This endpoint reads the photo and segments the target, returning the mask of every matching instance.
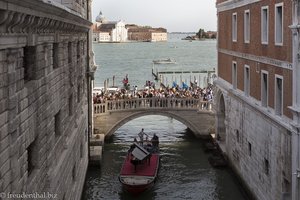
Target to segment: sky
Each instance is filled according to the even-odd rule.
[[[201,28],[207,31],[211,30],[216,32],[217,26],[217,20],[215,4],[216,0],[93,0],[92,5],[93,22],[101,10],[108,21],[115,21],[122,20],[127,24],[135,24],[143,26],[160,27],[166,28],[168,32],[197,32]]]

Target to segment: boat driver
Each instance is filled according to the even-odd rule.
[[[144,131],[143,127],[141,131],[138,135],[139,136],[141,145],[143,145],[144,137],[145,135],[148,136]]]

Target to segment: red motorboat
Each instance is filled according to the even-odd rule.
[[[119,180],[122,184],[125,190],[131,193],[137,194],[142,192],[152,187],[157,177],[160,161],[158,146],[152,147],[154,146],[145,146],[145,148],[138,144],[134,143],[128,153],[123,164],[120,175],[119,176]]]

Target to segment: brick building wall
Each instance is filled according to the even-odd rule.
[[[144,41],[151,41],[151,33],[149,32],[131,32],[129,29],[128,34],[128,40]]]
[[[292,23],[292,1],[285,0],[281,1],[233,1],[217,0],[218,18],[218,79],[215,83],[217,87],[215,101],[215,106],[217,114],[217,135],[221,136],[219,140],[234,169],[244,182],[246,186],[256,199],[291,199],[292,178],[291,173],[292,169],[291,164],[292,157],[291,148],[292,129],[290,125],[293,116],[290,109],[292,102],[293,71],[292,66],[293,59],[292,42],[292,34],[289,27]],[[278,23],[275,12],[278,5],[282,5],[283,20],[282,27],[282,44],[276,44],[275,37],[276,27]],[[262,10],[268,6],[268,43],[262,43],[262,22]],[[249,13],[249,41],[245,41],[246,13]],[[281,92],[277,87],[281,87],[282,98],[277,94]],[[236,36],[233,28],[236,21]],[[278,80],[282,80],[281,86]],[[282,112],[279,110],[282,105]]]
[[[283,13],[285,14],[283,23],[285,28],[283,30],[283,36],[284,41],[282,46],[275,45],[274,34],[274,22],[274,18],[275,2],[269,3],[265,1],[260,1],[254,5],[252,4],[236,8],[237,9],[223,11],[218,13],[218,32],[219,36],[218,41],[218,47],[222,49],[226,49],[239,52],[246,53],[250,53],[257,56],[264,56],[270,58],[281,60],[289,62],[292,62],[292,51],[291,47],[292,43],[291,36],[291,31],[288,27],[291,23],[291,7],[292,1],[284,1],[284,7]],[[269,41],[267,45],[261,43],[261,7],[266,6],[267,4],[269,7]],[[249,9],[250,13],[250,42],[245,44],[244,39],[244,11]],[[237,13],[237,26],[239,30],[237,33],[237,42],[232,42],[232,33],[231,29],[232,25],[232,13]]]
[[[149,28],[134,26],[133,25],[131,26],[128,25],[128,40],[143,41],[167,41],[167,30],[163,28]]]
[[[237,61],[238,72],[237,88],[243,91],[244,89],[244,73],[243,66],[246,64],[250,66],[251,88],[250,96],[259,101],[261,100],[261,91],[260,82],[261,76],[260,71],[263,70],[268,71],[270,80],[269,82],[268,105],[274,109],[274,92],[275,74],[283,76],[284,83],[283,88],[284,93],[283,98],[284,115],[292,119],[292,114],[288,108],[292,103],[292,93],[291,89],[292,81],[292,72],[291,68],[292,58],[292,48],[291,32],[288,27],[291,23],[291,1],[284,1],[283,11],[284,15],[283,22],[284,26],[283,31],[283,45],[275,45],[274,32],[274,26],[275,19],[274,12],[275,2],[268,3],[265,1],[260,1],[260,2],[239,7],[224,11],[218,13],[218,31],[219,35],[218,42],[219,54],[218,65],[219,77],[231,83],[232,83],[232,61]],[[269,39],[268,44],[262,44],[261,39],[261,8],[267,5],[269,6]],[[244,43],[244,14],[245,10],[250,10],[250,43]],[[237,41],[233,43],[232,36],[232,14],[237,13],[237,27],[240,29],[237,32]],[[271,65],[276,62],[280,64],[277,65]],[[283,67],[280,65],[288,65],[287,67]],[[259,73],[252,73],[255,71]]]

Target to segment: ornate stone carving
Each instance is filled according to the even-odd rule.
[[[63,33],[82,32],[88,32],[89,28],[78,25],[57,20],[45,17],[41,17],[22,13],[4,10],[0,10],[0,34],[15,34],[22,33],[20,34],[33,33],[50,33],[59,32]]]

